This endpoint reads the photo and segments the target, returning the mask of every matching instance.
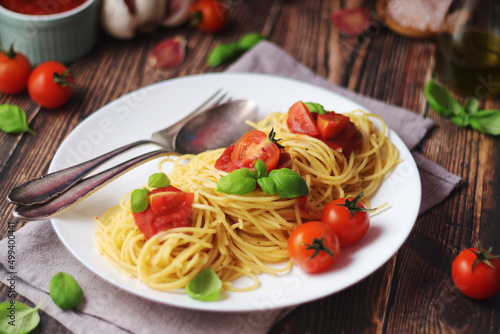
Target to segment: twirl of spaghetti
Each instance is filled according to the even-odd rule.
[[[262,273],[283,274],[291,269],[287,248],[287,239],[294,227],[306,221],[317,219],[325,205],[333,200],[346,195],[357,195],[361,190],[367,198],[376,191],[386,175],[399,161],[398,151],[386,135],[385,122],[379,117],[360,110],[346,113],[362,134],[363,140],[362,147],[346,157],[340,152],[333,150],[320,140],[304,135],[290,133],[286,124],[287,114],[273,113],[257,123],[249,123],[254,127],[268,133],[273,127],[277,137],[292,157],[291,169],[303,176],[310,189],[305,204],[307,211],[301,210],[298,199],[285,199],[257,190],[247,195],[231,195],[215,192],[217,182],[225,173],[214,168],[214,164],[224,149],[209,151],[196,155],[186,155],[164,159],[160,162],[159,171],[171,169],[169,176],[173,186],[195,195],[193,207],[192,227],[175,228],[158,233],[148,240],[137,227],[131,212],[130,193],[124,195],[119,205],[107,210],[97,222],[96,239],[99,251],[117,268],[126,274],[138,279],[154,289],[163,290],[182,288],[206,267],[211,266],[223,282],[224,289],[232,291],[248,291],[259,287],[258,275]],[[249,278],[254,282],[243,287],[232,285],[233,281],[244,276]],[[374,119],[378,125],[374,127]]]

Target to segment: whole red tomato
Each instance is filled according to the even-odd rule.
[[[28,91],[33,101],[45,108],[51,109],[58,108],[67,102],[73,90],[73,79],[69,70],[66,66],[61,63],[54,61],[47,61],[37,66],[33,71],[29,78],[28,85]]]
[[[500,289],[500,261],[499,256],[491,255],[492,247],[487,250],[483,250],[479,242],[478,248],[469,248],[464,250],[453,260],[451,273],[453,281],[458,290],[468,297],[476,299],[486,299],[496,294]]]
[[[217,1],[213,0],[199,0],[190,8],[192,23],[197,29],[204,32],[213,33],[217,32],[221,30],[227,25],[228,19],[228,13],[226,7],[221,3]]]
[[[30,62],[27,57],[23,54],[14,50],[13,46],[11,46],[10,50],[0,52],[0,92],[8,94],[16,94],[21,92],[26,88],[29,76],[32,68]]]
[[[342,246],[348,246],[357,242],[367,233],[370,223],[370,219],[368,211],[372,209],[366,209],[365,205],[359,201],[362,197],[362,191],[359,195],[352,199],[348,198],[340,198],[331,202],[325,206],[322,212],[320,220],[334,229],[339,241]]]
[[[317,221],[311,221],[298,226],[293,230],[288,239],[288,250],[291,261],[296,266],[309,273],[315,273],[323,271],[332,266],[337,259],[340,248],[339,242],[333,229],[324,223]]]

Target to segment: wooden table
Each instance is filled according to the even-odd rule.
[[[483,301],[475,301],[460,294],[453,286],[450,275],[451,263],[460,250],[475,244],[478,239],[500,252],[500,206],[497,202],[500,191],[500,142],[498,138],[459,128],[430,110],[423,93],[424,86],[432,74],[434,46],[433,40],[414,40],[395,34],[374,17],[370,32],[357,37],[341,37],[326,18],[334,10],[362,5],[374,8],[374,0],[361,1],[285,0],[269,39],[320,75],[335,83],[365,95],[407,108],[420,115],[433,119],[437,126],[420,146],[423,155],[464,179],[464,184],[439,205],[419,217],[408,239],[396,254],[378,270],[357,284],[337,294],[302,305],[274,326],[270,333],[373,333],[377,332],[400,333],[500,333],[500,295]],[[78,84],[68,104],[59,110],[44,110],[36,106],[25,93],[15,96],[0,95],[0,103],[14,103],[27,111],[29,124],[37,132],[36,136],[0,134],[0,198],[4,199],[11,188],[27,179],[37,177],[45,171],[63,139],[85,118],[104,105],[125,94],[155,82],[186,75],[222,71],[227,67],[206,67],[206,53],[218,43],[233,41],[246,32],[269,30],[280,0],[235,1],[231,14],[232,23],[224,32],[214,35],[200,33],[185,26],[174,29],[160,29],[149,35],[141,34],[131,40],[124,41],[116,40],[102,33],[94,50],[85,57],[70,65]],[[179,68],[165,70],[156,70],[147,65],[146,58],[150,50],[161,40],[176,35],[185,35],[188,41],[186,59]],[[0,203],[1,238],[7,237],[7,224],[14,222],[19,228],[26,223],[12,217],[13,206],[3,199]],[[70,332],[42,311],[41,333],[65,333]],[[485,107],[500,108],[500,98],[486,100]],[[7,290],[4,285],[0,293],[0,300],[7,300]]]

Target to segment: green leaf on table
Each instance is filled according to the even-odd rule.
[[[471,98],[466,101],[465,100],[464,106],[466,113],[471,114],[473,114],[477,112],[479,107],[479,101],[477,98],[473,97],[474,98]]]
[[[467,114],[463,113],[463,114],[452,116],[451,119],[452,123],[460,127],[466,128],[469,124],[469,117]]]
[[[255,32],[251,32],[244,35],[239,39],[237,43],[238,47],[241,51],[247,51],[250,49],[259,42],[264,39],[264,35],[263,37],[260,33]]]
[[[309,194],[309,189],[305,181],[301,175],[287,168],[280,168],[282,169],[273,170],[269,173],[268,177],[273,181],[276,189],[276,193],[283,198],[293,198]]]
[[[169,186],[171,182],[167,175],[163,173],[154,173],[149,177],[148,182],[148,186],[152,188],[162,188],[167,187]]]
[[[500,135],[500,111],[493,109],[489,109],[485,110],[481,110],[469,116],[469,120],[470,126],[474,129],[483,133],[491,135]]]
[[[430,106],[431,106],[433,110],[442,115],[448,117],[461,114],[465,112],[464,108],[460,104],[456,99],[452,97],[448,91],[444,88],[435,83],[432,79],[427,84],[424,90],[424,93]]]
[[[24,110],[15,105],[7,104],[2,104],[0,107],[0,130],[7,133],[16,133],[27,132],[33,135],[36,133],[29,128],[27,121],[26,114]]]
[[[241,168],[233,171],[229,174],[222,177],[218,182],[216,188],[216,193],[222,193],[240,195],[244,195],[249,193],[253,191],[256,187],[256,177],[255,173],[250,170],[246,168]]]
[[[29,333],[31,331],[37,326],[40,321],[40,317],[38,311],[43,304],[43,300],[37,307],[33,308],[19,301],[14,300],[10,301],[7,301],[0,303],[0,333],[11,334]]]
[[[229,43],[227,44],[221,44],[215,47],[209,54],[207,58],[207,65],[213,67],[218,66],[235,58],[240,54],[240,50],[238,47],[237,43]]]
[[[62,310],[68,310],[77,306],[83,301],[83,292],[77,281],[69,274],[62,272],[57,272],[53,277],[50,284],[50,295],[55,304],[59,306]]]
[[[143,188],[141,189],[136,189],[132,192],[131,197],[131,209],[133,213],[139,213],[144,211],[148,208],[149,204],[149,193],[148,189]]]
[[[207,267],[198,274],[192,281],[187,284],[185,288],[186,292],[191,298],[203,301],[216,301],[222,289],[222,282],[215,272],[212,267]]]

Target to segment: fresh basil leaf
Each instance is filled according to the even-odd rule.
[[[293,198],[309,194],[309,189],[305,181],[301,175],[296,173],[291,170],[287,168],[282,168],[280,169],[274,170],[269,173],[268,177],[273,180],[276,188],[276,192],[280,197],[285,198]]]
[[[479,101],[477,98],[473,97],[464,102],[464,106],[466,113],[471,114],[477,113],[479,105]]]
[[[0,130],[7,133],[14,133],[27,132],[33,135],[36,133],[28,127],[27,123],[26,114],[24,110],[15,105],[7,104],[2,104],[0,107]]]
[[[483,133],[491,135],[500,135],[500,111],[493,109],[483,110],[479,111],[469,116],[469,122],[472,128]]]
[[[306,102],[304,103],[310,112],[314,112],[320,114],[326,114],[326,112],[323,106],[320,104],[312,102]]]
[[[235,170],[229,174],[222,177],[218,182],[216,188],[216,193],[224,193],[229,194],[244,195],[249,193],[253,191],[256,187],[256,177],[254,173],[250,170],[246,168],[241,168]]]
[[[254,168],[255,172],[255,176],[257,179],[268,176],[267,175],[267,168],[265,163],[262,159],[258,159],[255,164]]]
[[[61,309],[66,310],[73,308],[79,305],[83,300],[83,292],[76,280],[69,274],[61,272],[57,272],[53,277],[50,284],[50,295],[55,304],[59,306]]]
[[[469,124],[469,119],[468,115],[464,113],[464,114],[453,116],[451,118],[452,123],[460,127],[466,128]]]
[[[257,179],[257,182],[263,191],[271,195],[274,195],[276,192],[276,188],[273,179],[272,179],[269,177],[265,177]]]
[[[132,192],[131,197],[131,208],[133,213],[139,213],[144,211],[148,208],[149,204],[149,192],[147,189],[141,188],[143,189],[137,189]]]
[[[203,270],[190,282],[186,285],[185,289],[187,294],[192,298],[203,301],[215,301],[218,297],[222,288],[222,282],[215,272],[212,267],[208,267]]]
[[[247,51],[250,49],[259,42],[265,38],[259,33],[255,32],[251,33],[248,33],[244,35],[239,39],[237,43],[238,47],[241,51]]]
[[[33,308],[19,301],[13,300],[11,301],[7,301],[0,303],[0,333],[11,334],[29,333],[31,331],[37,326],[40,321],[40,317],[38,311],[44,302],[42,301],[39,305]]]
[[[425,87],[424,92],[428,102],[432,109],[443,116],[450,117],[454,115],[459,115],[465,112],[464,108],[460,104],[456,99],[452,97],[446,89],[442,87],[437,84],[432,80],[430,80]]]
[[[237,43],[229,43],[227,44],[221,44],[214,48],[209,54],[207,58],[207,65],[211,67],[215,67],[220,65],[233,59],[240,55],[241,51]]]
[[[154,173],[149,177],[148,182],[148,186],[152,188],[160,188],[167,187],[169,186],[171,182],[167,175],[163,173]]]

